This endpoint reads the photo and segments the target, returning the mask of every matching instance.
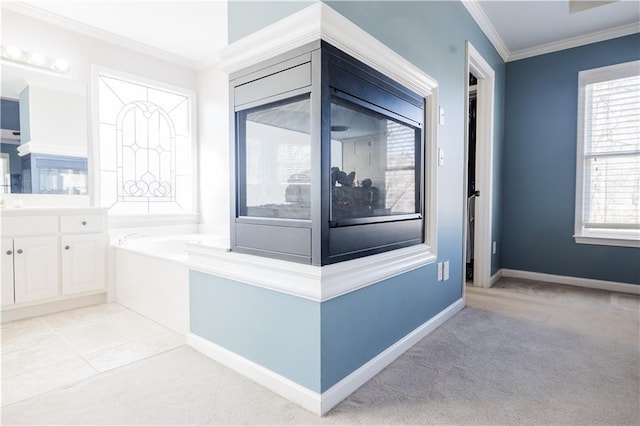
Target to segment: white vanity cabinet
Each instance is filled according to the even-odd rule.
[[[75,215],[61,217],[61,233],[62,295],[67,295],[102,289],[105,287],[105,264],[106,242],[104,231],[104,217],[99,215]]]
[[[34,305],[45,304],[50,305],[67,301],[71,298],[106,292],[106,209],[86,208],[70,209],[11,209],[0,211],[2,240],[2,269],[1,276],[3,321],[5,317],[5,311],[28,307],[32,313]]]
[[[15,303],[31,302],[55,297],[59,295],[58,276],[58,245],[56,236],[43,237],[17,238],[13,240],[14,252],[14,283]]]

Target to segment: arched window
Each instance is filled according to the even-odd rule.
[[[136,214],[193,212],[194,189],[192,184],[194,173],[192,157],[191,114],[192,95],[111,75],[99,74],[98,80],[99,163],[100,177],[99,190],[100,205],[110,207],[113,213]]]

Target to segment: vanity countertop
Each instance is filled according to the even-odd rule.
[[[105,207],[8,207],[6,206],[0,209],[0,216],[23,216],[28,215],[35,216],[44,215],[87,214],[103,214],[109,209]]]

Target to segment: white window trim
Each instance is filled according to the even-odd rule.
[[[91,128],[92,141],[89,145],[89,169],[92,174],[89,191],[91,205],[101,205],[100,182],[100,158],[99,116],[98,103],[99,77],[103,75],[119,78],[143,84],[184,94],[189,97],[190,107],[191,147],[191,161],[192,173],[191,177],[192,191],[191,210],[183,213],[157,214],[114,214],[109,212],[110,222],[125,225],[147,223],[155,225],[162,224],[170,225],[178,222],[197,223],[199,219],[199,186],[197,120],[197,93],[193,90],[159,81],[96,64],[92,64],[91,79],[91,90],[90,103],[92,130]]]
[[[640,60],[623,63],[578,72],[578,87],[577,126],[576,173],[575,223],[574,238],[576,243],[584,244],[630,247],[640,247],[640,230],[587,229],[584,225],[583,221],[584,169],[584,129],[585,99],[585,85],[593,83],[627,77],[640,69]]]

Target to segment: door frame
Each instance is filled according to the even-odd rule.
[[[470,42],[466,40],[465,85],[465,140],[463,210],[463,247],[462,278],[466,277],[466,263],[468,211],[467,205],[469,142],[468,136],[469,84],[469,72],[475,75],[478,81],[477,86],[476,144],[476,189],[480,191],[480,196],[476,198],[474,226],[474,256],[473,285],[479,287],[491,287],[492,233],[493,179],[494,124],[495,71]]]

